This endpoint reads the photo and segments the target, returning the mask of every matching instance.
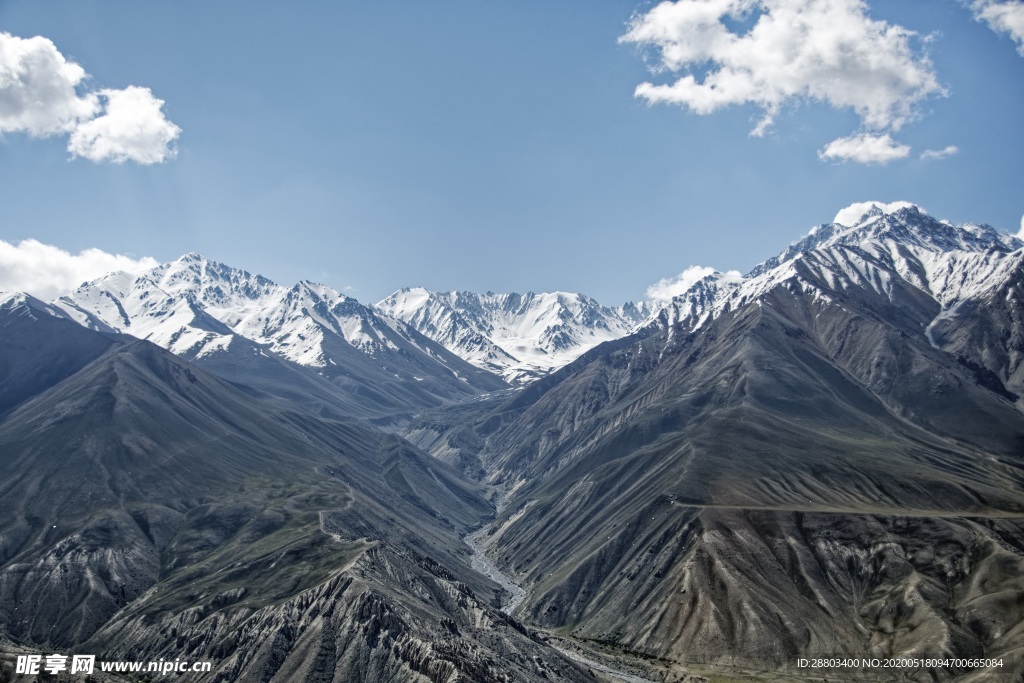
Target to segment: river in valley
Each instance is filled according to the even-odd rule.
[[[473,551],[471,562],[472,569],[499,584],[510,596],[504,603],[500,609],[505,613],[511,615],[516,608],[522,603],[526,595],[525,590],[495,566],[493,562],[487,557],[484,551],[486,546],[485,540],[487,527],[486,526],[466,536],[464,540]]]
[[[511,615],[525,599],[526,591],[498,568],[485,553],[488,526],[486,526],[463,538],[466,543],[473,551],[471,566],[473,570],[487,577],[502,587],[509,596],[504,602],[501,608],[502,612]],[[575,648],[560,647],[552,643],[553,647],[567,657],[601,675],[605,680],[618,681],[624,683],[655,683],[648,679],[629,673],[624,672],[586,656]]]

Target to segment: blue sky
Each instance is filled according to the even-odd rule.
[[[166,261],[190,251],[288,283],[317,279],[370,303],[403,286],[483,291],[580,290],[610,304],[643,297],[647,285],[696,264],[745,271],[852,202],[910,200],[941,218],[988,223],[1011,233],[1020,229],[1024,197],[1024,62],[1011,33],[974,18],[983,9],[953,0],[869,2],[865,17],[910,30],[902,74],[933,75],[934,85],[907,85],[876,119],[837,98],[875,91],[845,80],[854,71],[807,75],[808,83],[832,87],[827,96],[788,95],[775,76],[737,86],[737,97],[704,114],[694,112],[697,99],[658,104],[633,95],[640,83],[667,86],[691,72],[699,84],[734,57],[717,51],[666,71],[664,58],[671,39],[621,42],[633,19],[654,32],[680,26],[655,23],[652,4],[614,0],[228,3],[95,0],[0,1],[0,31],[21,39],[42,36],[89,75],[76,86],[79,93],[101,92],[95,111],[112,113],[115,99],[133,85],[139,107],[160,108],[175,155],[158,164],[118,159],[94,124],[91,138],[64,132],[31,134],[10,123],[0,139],[0,239],[13,246],[28,238],[77,254],[86,249]],[[831,141],[888,135],[903,156],[882,164],[822,156]],[[740,34],[775,8],[803,0],[765,0],[759,12],[724,23]],[[752,136],[770,101],[778,102],[771,125]],[[912,102],[905,117],[896,101]],[[687,49],[702,36],[688,32]]]

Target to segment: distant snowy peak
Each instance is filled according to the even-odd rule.
[[[170,294],[189,292],[208,304],[228,307],[263,298],[282,288],[265,277],[209,260],[194,252],[185,255],[178,259],[159,266],[138,276],[135,281],[149,283]]]
[[[94,329],[127,333],[153,342],[177,354],[192,358],[200,357],[226,348],[236,335],[230,326],[212,311],[256,306],[277,288],[270,280],[205,259],[197,254],[188,254],[180,258],[135,275],[123,272],[112,273],[82,285],[72,293],[57,300],[55,304],[80,323]]]
[[[777,256],[769,259],[738,280],[726,278],[718,273],[698,281],[663,309],[656,322],[693,332],[715,316],[758,300],[775,287],[783,286],[829,302],[839,293],[856,287],[891,299],[897,278],[927,293],[942,307],[942,316],[949,317],[962,302],[983,297],[1003,283],[1024,264],[1024,241],[984,225],[969,224],[957,225],[935,219],[908,201],[882,205],[874,202],[854,205],[837,213],[839,221],[818,226]]]
[[[18,307],[27,304],[28,300],[33,297],[23,292],[12,291],[0,291],[0,308],[7,310],[14,310]]]
[[[922,213],[928,213],[923,207],[907,201],[897,201],[888,203],[876,201],[867,201],[865,202],[857,202],[839,210],[833,219],[831,223],[852,227],[856,226],[868,219],[882,215],[895,213],[901,209],[912,208]]]
[[[408,288],[397,291],[375,307],[387,315],[406,322],[417,330],[478,367],[501,373],[507,380],[520,382],[535,378],[572,361],[584,352],[605,341],[625,336],[651,314],[648,304],[627,304],[619,308],[609,308],[582,294],[565,292],[515,293],[432,292],[421,288]]]
[[[509,368],[519,364],[519,360],[491,341],[486,332],[481,332],[477,327],[480,316],[469,317],[459,310],[450,293],[434,293],[421,288],[404,288],[377,304],[376,308],[385,315],[402,322],[479,368],[501,375]]]
[[[847,250],[850,256],[836,256],[838,260],[880,259],[889,263],[899,276],[930,294],[946,308],[963,299],[976,296],[1000,278],[1000,272],[1013,268],[1020,259],[1023,242],[1016,237],[1001,233],[987,225],[968,224],[958,225],[934,219],[917,206],[903,202],[883,206],[874,202],[866,211],[844,209],[836,216],[854,223],[850,225],[836,222],[819,226],[779,255],[757,266],[750,275],[759,276],[812,252]]]
[[[657,312],[657,307],[654,301],[641,301],[639,302],[628,302],[621,306],[614,309],[619,316],[625,320],[630,321],[635,326],[645,322],[653,315]]]
[[[868,203],[855,204],[837,213],[837,219],[849,220],[852,224],[835,222],[818,226],[777,256],[766,261],[755,268],[750,274],[758,275],[796,257],[801,253],[833,246],[853,246],[872,242],[937,253],[964,252],[980,253],[993,251],[1008,252],[1020,249],[1024,243],[1016,237],[1001,233],[990,226],[973,224],[954,225],[948,222],[934,219],[919,207],[908,202],[898,202],[886,205],[872,203],[863,213],[859,209]]]
[[[393,325],[377,315],[375,311],[325,285],[306,281],[285,288],[262,276],[221,264],[192,253],[134,276],[118,272],[85,284],[55,303],[71,317],[87,327],[130,334],[151,341],[187,358],[199,358],[228,349],[233,342],[242,341],[255,350],[264,349],[298,364],[322,370],[327,375],[337,374],[352,357],[343,347],[350,346],[365,355],[382,359],[405,354],[391,365],[404,365],[407,359],[422,352],[438,363],[446,361],[418,335],[403,324]]]

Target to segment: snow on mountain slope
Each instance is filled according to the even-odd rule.
[[[134,276],[117,272],[86,284],[54,303],[78,322],[93,329],[122,332],[151,341],[189,359],[201,359],[220,351],[227,351],[233,340],[248,340],[253,353],[273,352],[289,361],[315,369],[327,377],[350,374],[354,362],[365,367],[364,356],[390,376],[413,382],[440,375],[461,384],[487,384],[487,388],[500,388],[501,382],[481,376],[480,372],[403,323],[383,319],[375,311],[325,285],[305,281],[286,288],[266,278],[220,264],[193,253]]]
[[[955,225],[935,219],[907,201],[884,205],[869,202],[846,208],[836,216],[853,224],[835,222],[814,227],[807,235],[774,258],[769,259],[738,280],[717,272],[699,281],[663,309],[653,324],[693,331],[721,313],[754,302],[779,284],[796,287],[813,296],[831,301],[835,292],[852,288],[866,289],[892,299],[895,277],[928,294],[941,308],[933,323],[955,316],[960,304],[985,296],[1003,283],[1024,264],[1024,242],[985,225]],[[922,332],[929,335],[931,325]]]
[[[479,294],[468,292],[431,292],[422,288],[406,288],[396,292],[376,305],[377,309],[390,316],[403,321],[478,367],[502,374],[507,381],[522,382],[541,376],[568,363],[600,343],[621,337],[629,333],[651,313],[647,304],[631,304],[615,309],[602,306],[592,299],[581,294],[560,292],[516,294]]]
[[[826,224],[813,229],[805,237],[778,256],[765,262],[752,271],[753,275],[763,273],[806,252],[840,246],[865,248],[872,256],[890,258],[899,275],[916,286],[928,292],[945,306],[984,291],[994,276],[1009,264],[1004,259],[1024,245],[1018,238],[998,232],[988,225],[965,224],[957,226],[933,218],[915,205],[900,201],[895,211],[887,212],[875,203],[849,226],[839,223]],[[837,217],[853,216],[845,208]]]
[[[61,309],[37,299],[31,295],[22,292],[0,291],[0,311],[13,312],[17,311],[19,315],[24,315],[34,319],[35,315],[32,309],[37,309],[59,318],[68,318],[67,314]]]
[[[986,297],[1024,264],[1024,242],[984,225],[955,225],[935,219],[906,201],[887,204],[867,202],[842,209],[832,223],[820,225],[778,255],[757,266],[745,277],[717,272],[702,278],[653,316],[649,302],[610,309],[583,295],[565,292],[514,294],[431,292],[421,288],[401,289],[371,308],[326,286],[306,281],[290,287],[190,254],[135,276],[118,272],[87,284],[56,302],[72,318],[93,329],[125,332],[147,339],[188,358],[200,358],[225,350],[237,339],[332,377],[352,365],[354,349],[391,375],[415,382],[441,365],[449,379],[473,383],[474,367],[523,383],[563,366],[600,343],[625,336],[646,322],[682,332],[694,331],[723,312],[753,302],[778,285],[796,287],[817,298],[831,302],[842,289],[861,288],[892,299],[896,280],[927,294],[939,307],[933,322],[921,332],[934,342],[931,332],[939,322],[955,319],[963,303]]]
[[[520,362],[486,336],[443,295],[436,295],[422,288],[407,288],[396,292],[375,307],[390,317],[405,322],[417,330],[478,367],[500,374]]]
[[[194,253],[134,276],[120,271],[82,285],[71,294],[60,298],[55,303],[80,323],[90,328],[121,332],[151,341],[177,354],[191,358],[199,358],[225,348],[235,334],[231,327],[211,314],[205,304],[222,310],[233,306],[243,310],[259,306],[280,289],[267,279],[209,261]]]

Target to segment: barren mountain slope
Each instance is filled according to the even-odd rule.
[[[6,473],[0,491],[0,628],[8,639],[39,648],[81,648],[114,659],[184,658],[213,661],[215,670],[201,680],[349,681],[365,679],[415,681],[461,675],[477,680],[589,679],[553,650],[534,640],[494,607],[495,586],[468,569],[468,550],[459,538],[491,511],[479,487],[398,439],[352,421],[327,420],[279,401],[256,398],[146,341],[106,336],[83,368],[36,390],[0,420],[0,463]],[[21,349],[16,364],[31,358],[32,347],[11,342],[43,326],[52,338],[98,335],[26,303],[1,312],[6,350]]]
[[[949,354],[933,345],[928,326],[947,309],[930,291],[902,275],[896,257],[868,242],[833,244],[793,255],[711,298],[693,315],[673,315],[633,336],[601,346],[478,419],[474,434],[486,445],[476,454],[491,480],[508,490],[507,505],[492,529],[492,555],[529,593],[518,613],[528,620],[581,638],[606,641],[639,653],[679,661],[728,661],[735,656],[778,667],[799,655],[915,653],[1010,656],[1024,647],[1024,415],[999,373],[972,359],[983,352]]]

